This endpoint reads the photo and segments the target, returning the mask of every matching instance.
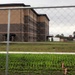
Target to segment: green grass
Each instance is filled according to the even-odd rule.
[[[10,46],[10,51],[18,51],[31,52],[75,52],[75,42],[36,42],[38,43],[34,42],[36,43],[11,43]],[[0,43],[0,51],[6,51],[6,44],[4,43]]]
[[[62,61],[64,63],[66,68],[68,68],[68,74],[66,75],[75,75],[75,55],[60,55],[50,54],[52,55],[48,54],[9,54],[9,75],[63,75],[63,72],[61,67]],[[0,75],[5,75],[3,74],[5,71],[5,59],[6,55],[4,54],[0,54]]]

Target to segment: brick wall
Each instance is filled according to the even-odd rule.
[[[49,28],[48,30],[49,26],[48,28],[49,24],[49,21],[46,16],[38,16],[36,12],[32,9],[19,9],[17,10],[11,10],[10,23],[10,33],[15,35],[15,40],[13,41],[24,41],[28,42],[29,40],[29,42],[36,41],[45,41],[46,40],[46,36],[50,35],[49,34]],[[4,41],[4,34],[7,34],[7,30],[8,18],[8,11],[6,10],[0,10],[0,41]]]

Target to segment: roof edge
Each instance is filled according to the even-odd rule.
[[[49,22],[50,20],[46,14],[38,14],[38,16],[46,16],[46,17],[48,20]]]
[[[29,6],[31,5],[26,5],[23,3],[8,3],[10,4],[6,3],[8,4],[0,4],[0,7],[6,7],[11,6],[9,7],[14,6]]]

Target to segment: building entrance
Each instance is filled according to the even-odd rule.
[[[15,39],[16,35],[12,33],[10,33],[9,40],[10,41],[15,41]],[[4,41],[7,41],[7,34],[4,34]]]

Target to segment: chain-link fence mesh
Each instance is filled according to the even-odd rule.
[[[34,8],[21,8],[3,9],[5,10],[0,9],[0,54],[0,75],[56,75],[74,75],[75,73],[75,59],[74,57],[75,55],[67,55],[67,53],[62,55],[59,54],[62,54],[64,52],[68,52],[72,54],[74,54],[75,50],[75,29],[74,31],[75,27],[75,7],[70,7],[70,6],[68,7],[62,7],[64,8],[58,7],[60,8],[52,7],[45,7],[38,8],[40,7]],[[8,27],[10,30],[8,33]],[[8,26],[8,25],[10,25],[10,29]],[[54,53],[56,54],[51,54]],[[7,51],[5,50],[7,49]],[[7,45],[7,48],[6,47]],[[6,72],[7,71],[9,72]]]

